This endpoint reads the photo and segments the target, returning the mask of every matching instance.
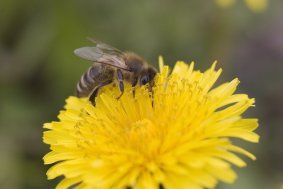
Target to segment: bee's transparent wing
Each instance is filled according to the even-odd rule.
[[[112,46],[107,44],[95,39],[88,37],[87,39],[91,42],[95,44],[97,48],[104,49],[102,50],[109,51],[111,53],[118,54],[116,55],[123,54],[123,52],[116,48]]]
[[[104,55],[102,54],[104,54],[102,50],[101,50],[96,47],[81,47],[83,48],[79,48],[74,51],[74,54],[81,58],[85,59],[86,60],[92,61],[96,61]]]
[[[128,68],[123,58],[122,57],[122,53],[115,53],[110,49],[101,48],[96,46],[97,47],[83,47],[75,50],[74,53],[76,55],[79,57],[89,61],[97,62],[103,64],[111,65],[112,66],[126,70],[128,70]]]

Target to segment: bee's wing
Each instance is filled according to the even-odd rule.
[[[110,50],[112,49],[106,49],[100,48],[96,46],[97,47],[83,47],[75,50],[74,53],[76,55],[79,57],[83,58],[83,59],[91,61],[109,65],[126,70],[129,70],[127,65],[126,65],[124,60],[122,57],[122,52],[120,53],[115,53],[117,52]]]
[[[91,42],[95,44],[96,46],[97,47],[104,50],[109,51],[111,51],[113,53],[120,54],[124,53],[123,52],[116,48],[112,46],[107,44],[95,39],[88,37],[87,39]]]

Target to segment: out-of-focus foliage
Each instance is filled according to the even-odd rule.
[[[187,1],[132,1],[128,0],[116,1],[95,1],[91,0],[79,1],[72,1],[0,0],[0,138],[0,188],[22,189],[54,188],[55,181],[47,181],[45,173],[48,167],[43,165],[42,156],[48,151],[47,146],[42,143],[42,123],[55,120],[58,112],[63,106],[65,98],[73,93],[77,80],[90,64],[74,56],[73,49],[91,44],[85,38],[91,36],[106,42],[123,50],[131,50],[145,57],[150,63],[157,65],[157,56],[162,54],[167,64],[173,64],[178,58],[189,62],[194,59],[197,63],[196,68],[203,69],[208,67],[216,58],[224,69],[223,80],[231,79],[237,76],[241,79],[240,92],[247,93],[256,98],[256,108],[249,112],[251,116],[260,118],[260,125],[259,132],[262,137],[260,144],[256,146],[252,145],[244,147],[254,153],[259,159],[254,162],[249,162],[248,168],[239,170],[239,178],[234,185],[220,185],[219,188],[245,188],[254,189],[279,188],[282,182],[283,170],[282,128],[283,120],[283,75],[283,2],[278,0],[270,1],[267,9],[259,15],[247,9],[244,3],[238,3],[227,9],[219,8],[214,1],[199,1],[195,0]]]

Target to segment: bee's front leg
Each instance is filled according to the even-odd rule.
[[[123,74],[121,70],[119,69],[117,69],[117,77],[119,84],[119,88],[121,92],[120,96],[117,97],[117,100],[120,99],[124,92],[124,81],[123,83],[124,79]]]
[[[133,88],[137,85],[138,79],[137,77],[134,77],[132,82],[133,94],[134,99],[135,97],[135,88]]]

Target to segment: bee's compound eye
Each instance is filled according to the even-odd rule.
[[[143,75],[140,79],[140,85],[144,85],[148,83],[149,82],[149,78],[148,75]]]

